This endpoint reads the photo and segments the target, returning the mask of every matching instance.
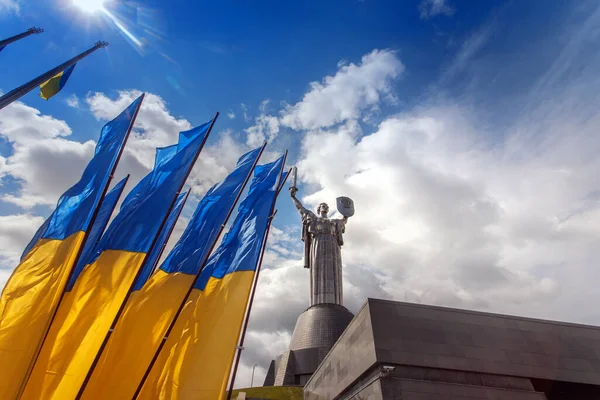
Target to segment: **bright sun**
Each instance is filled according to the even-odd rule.
[[[82,10],[89,13],[93,13],[104,9],[104,4],[108,1],[106,0],[73,0],[74,5],[81,9]]]

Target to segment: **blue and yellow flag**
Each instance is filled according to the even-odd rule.
[[[162,255],[173,230],[181,213],[190,193],[191,189],[186,192],[178,194],[177,198],[162,229],[145,262],[145,266],[140,275],[136,280],[133,290],[136,291],[142,287],[154,270],[157,263]]]
[[[65,291],[71,291],[74,284],[86,265],[90,262],[93,257],[100,239],[105,230],[128,180],[129,175],[123,179],[104,197],[95,221],[89,233],[78,261],[66,286]]]
[[[21,400],[32,399],[61,400],[75,398],[130,290],[145,262],[174,202],[175,195],[182,187],[207,137],[211,122],[181,134],[179,144],[157,149],[154,169],[135,186],[122,203],[120,210],[101,238],[95,258],[80,274],[71,291],[65,294],[22,396]]]
[[[40,95],[43,99],[48,100],[59,92],[65,85],[70,76],[71,75],[76,64],[74,64],[40,85]]]
[[[219,247],[211,257],[202,271],[186,304],[158,357],[137,399],[152,400],[158,399],[181,400],[212,400],[224,397],[232,363],[257,265],[266,237],[268,223],[277,192],[283,165],[283,157],[274,162],[255,168],[255,176],[246,199],[241,203],[235,221]]]
[[[93,157],[84,171],[81,180],[66,191],[58,201],[56,209],[36,234],[36,238],[4,287],[0,301],[0,374],[0,399],[14,399],[30,368],[31,364],[48,329],[48,325],[55,311],[84,240],[92,222],[94,215],[108,184],[142,100],[141,96],[115,119],[104,126]]]
[[[102,398],[131,399],[139,385],[175,315],[192,286],[197,274],[207,258],[238,196],[242,191],[263,149],[259,148],[249,152],[240,158],[234,171],[221,182],[210,189],[201,201],[182,236],[158,270],[140,290],[133,292],[85,389],[82,399],[98,399]]]

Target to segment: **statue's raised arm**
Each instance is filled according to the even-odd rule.
[[[316,215],[311,211],[305,208],[301,202],[297,199],[295,195],[298,190],[296,187],[291,187],[290,190],[291,197],[294,204],[302,216],[303,221],[303,223],[305,218],[310,217],[316,217]]]

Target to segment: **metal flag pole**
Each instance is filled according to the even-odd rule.
[[[108,175],[108,179],[98,203],[92,215],[88,228],[84,234],[84,238],[65,281],[65,286],[63,289],[56,306],[48,323],[45,328],[44,336],[40,343],[30,364],[26,375],[19,391],[18,398],[23,394],[41,350],[46,341],[49,330],[54,321],[61,303],[65,295],[65,289],[73,274],[76,266],[82,253],[92,227],[96,219],[113,178],[128,139],[144,99],[146,93],[142,93],[140,103],[135,111],[130,123],[122,145],[112,168]]]
[[[253,387],[253,383],[254,377],[255,369],[257,365],[258,364],[254,364],[252,370],[251,384],[251,388]]]
[[[236,347],[235,362],[227,396],[227,400],[231,400],[235,380],[240,361],[246,334],[257,286],[267,242],[272,222],[277,212],[275,209],[276,201],[280,192],[289,176],[289,172],[283,181],[279,183],[275,197],[272,204],[271,211],[261,251],[261,254],[258,262],[256,275],[254,281],[248,304],[244,323],[238,345]],[[287,152],[286,150],[284,157],[282,169],[280,176],[283,174],[283,171],[287,157]]]
[[[253,173],[254,169],[258,163],[267,144],[267,142],[265,142],[251,169],[234,201],[231,206],[225,219],[221,226],[219,231],[209,250],[204,258],[200,263],[201,266],[183,299],[168,328],[163,339],[159,345],[138,386],[132,398],[132,399],[136,399],[142,389],[144,384],[152,369],[159,355],[175,325],[179,316],[182,312],[184,308],[188,298],[192,292],[195,285],[199,278],[220,236],[226,226],[226,224],[234,210],[238,201],[241,196],[244,189]]]
[[[0,110],[4,108],[8,105],[17,100],[29,92],[55,76],[66,69],[89,55],[97,50],[109,46],[108,42],[98,41],[93,47],[58,66],[48,71],[34,79],[0,97]]]
[[[214,117],[209,128],[198,149],[191,164],[168,209],[168,211],[164,217],[142,262],[140,267],[131,283],[120,307],[111,324],[111,326],[102,343],[98,351],[90,368],[89,369],[77,395],[76,400],[80,399],[88,382],[92,375],[94,369],[100,359],[102,353],[107,344],[112,332],[114,329],[121,315],[132,292],[136,282],[142,272],[144,265],[153,249],[168,218],[170,213],[176,202],[179,195],[193,168],[208,138],[219,115],[218,111]]]
[[[0,41],[0,49],[1,49],[10,44],[33,34],[39,34],[45,31],[41,28],[33,27],[24,32]]]

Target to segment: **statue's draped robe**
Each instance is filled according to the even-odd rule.
[[[343,243],[342,235],[345,230],[345,219],[331,219],[319,217],[312,212],[302,207],[300,211],[303,223],[303,240],[308,248],[304,255],[308,257],[304,264],[310,268],[311,278],[311,305],[330,303],[343,305],[341,247]]]

